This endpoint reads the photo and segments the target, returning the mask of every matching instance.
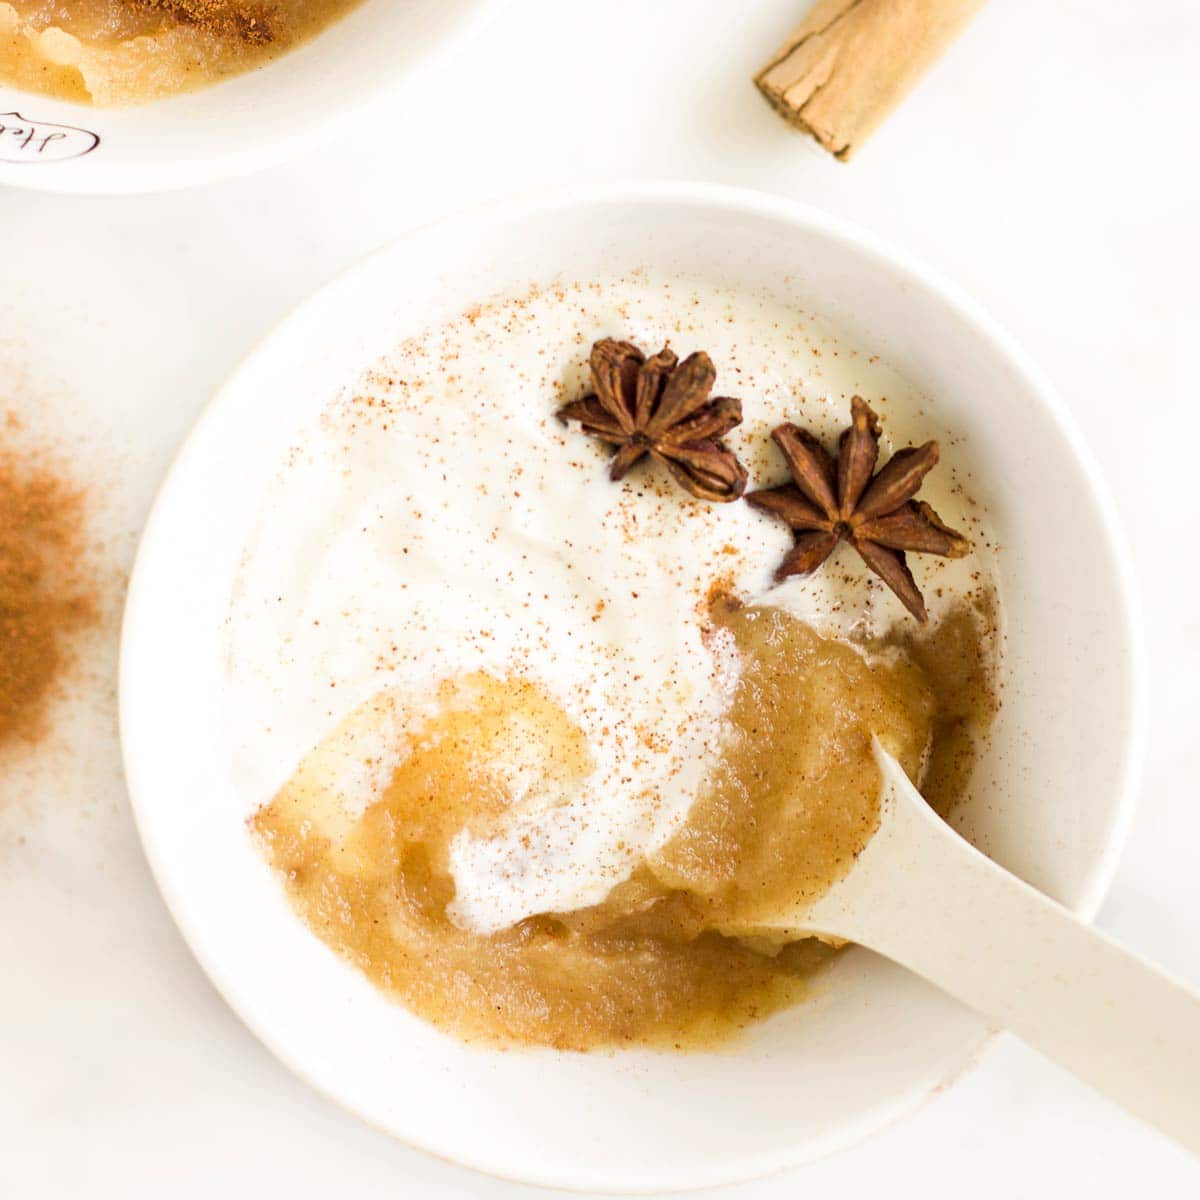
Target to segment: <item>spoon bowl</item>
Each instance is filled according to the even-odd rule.
[[[1120,947],[1066,909],[992,862],[954,832],[923,799],[898,762],[874,738],[873,749],[882,777],[879,827],[843,878],[817,899],[780,916],[776,929],[864,945],[909,968],[982,1014],[996,1027],[1005,1027],[1134,1113],[1200,1154],[1200,995]]]

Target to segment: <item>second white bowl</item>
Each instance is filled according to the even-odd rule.
[[[146,192],[189,185],[272,166],[343,130],[375,125],[381,143],[391,142],[404,115],[375,113],[373,102],[433,63],[499,5],[500,0],[368,0],[313,39],[270,63],[206,88],[135,107],[106,109],[56,100],[0,84],[0,184],[51,191],[90,193]]]

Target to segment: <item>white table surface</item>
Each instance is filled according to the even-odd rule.
[[[0,193],[0,403],[57,435],[98,482],[110,561],[127,569],[138,529],[169,459],[213,388],[277,319],[336,271],[412,225],[487,197],[562,182],[631,177],[705,178],[779,191],[856,220],[930,261],[983,300],[1046,367],[1086,427],[1128,528],[1143,590],[1153,670],[1153,732],[1140,812],[1100,925],[1193,983],[1200,983],[1200,768],[1195,480],[1200,309],[1195,132],[1200,16],[1191,1],[997,0],[852,165],[837,164],[785,128],[758,99],[747,78],[803,9],[803,0],[516,0],[451,66],[395,98],[388,121],[356,129],[302,161],[253,178],[157,197],[106,200]],[[57,744],[0,770],[0,1197],[210,1198],[215,1195],[498,1197],[538,1195],[430,1160],[363,1126],[299,1083],[244,1030],[195,965],[159,899],[138,846],[118,765],[113,696],[116,623],[109,623]],[[724,1192],[743,1198],[877,1195],[986,1199],[1062,1195],[1176,1197],[1200,1195],[1200,1165],[1008,1037],[972,1073],[910,1120],[855,1149],[797,1172]]]

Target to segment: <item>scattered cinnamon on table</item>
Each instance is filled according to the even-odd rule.
[[[86,493],[47,456],[16,450],[5,444],[5,421],[0,416],[0,751],[16,744],[37,744],[48,735],[50,710],[72,665],[77,636],[97,621],[102,603],[98,585],[92,574],[86,538]]]
[[[984,0],[818,0],[767,65],[755,77],[755,84],[775,109],[792,125],[810,134],[822,147],[846,161],[900,102],[983,6]]]

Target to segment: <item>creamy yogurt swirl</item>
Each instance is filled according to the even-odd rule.
[[[839,343],[816,321],[760,298],[635,276],[594,285],[564,285],[487,305],[406,343],[330,404],[319,423],[305,431],[268,492],[231,603],[228,695],[234,763],[250,811],[271,797],[306,753],[358,704],[387,688],[406,698],[398,722],[417,720],[432,707],[439,682],[475,671],[538,682],[585,734],[596,768],[567,794],[540,794],[535,777],[511,764],[511,817],[498,835],[460,834],[453,844],[454,920],[482,932],[502,928],[536,912],[569,910],[598,902],[682,822],[718,751],[722,718],[737,676],[736,652],[710,625],[707,600],[714,586],[786,606],[829,637],[882,629],[904,612],[845,547],[818,575],[772,588],[772,572],[791,542],[787,528],[744,504],[708,504],[688,498],[658,467],[644,463],[620,486],[608,481],[604,449],[554,420],[559,403],[586,390],[585,358],[594,337],[621,336],[652,352],[668,340],[679,355],[706,348],[717,366],[717,393],[741,397],[746,419],[728,440],[751,470],[752,486],[770,486],[787,476],[768,431],[787,418],[831,436],[846,423],[851,394],[867,397],[900,445],[907,442],[921,398],[887,367]],[[400,727],[385,728],[337,780],[342,804],[358,810],[377,797],[395,763]],[[936,621],[939,591],[959,594],[982,560],[979,553],[963,561],[915,561],[918,583],[935,575],[940,588],[926,591]],[[983,542],[941,468],[941,486],[925,490],[946,520]]]

